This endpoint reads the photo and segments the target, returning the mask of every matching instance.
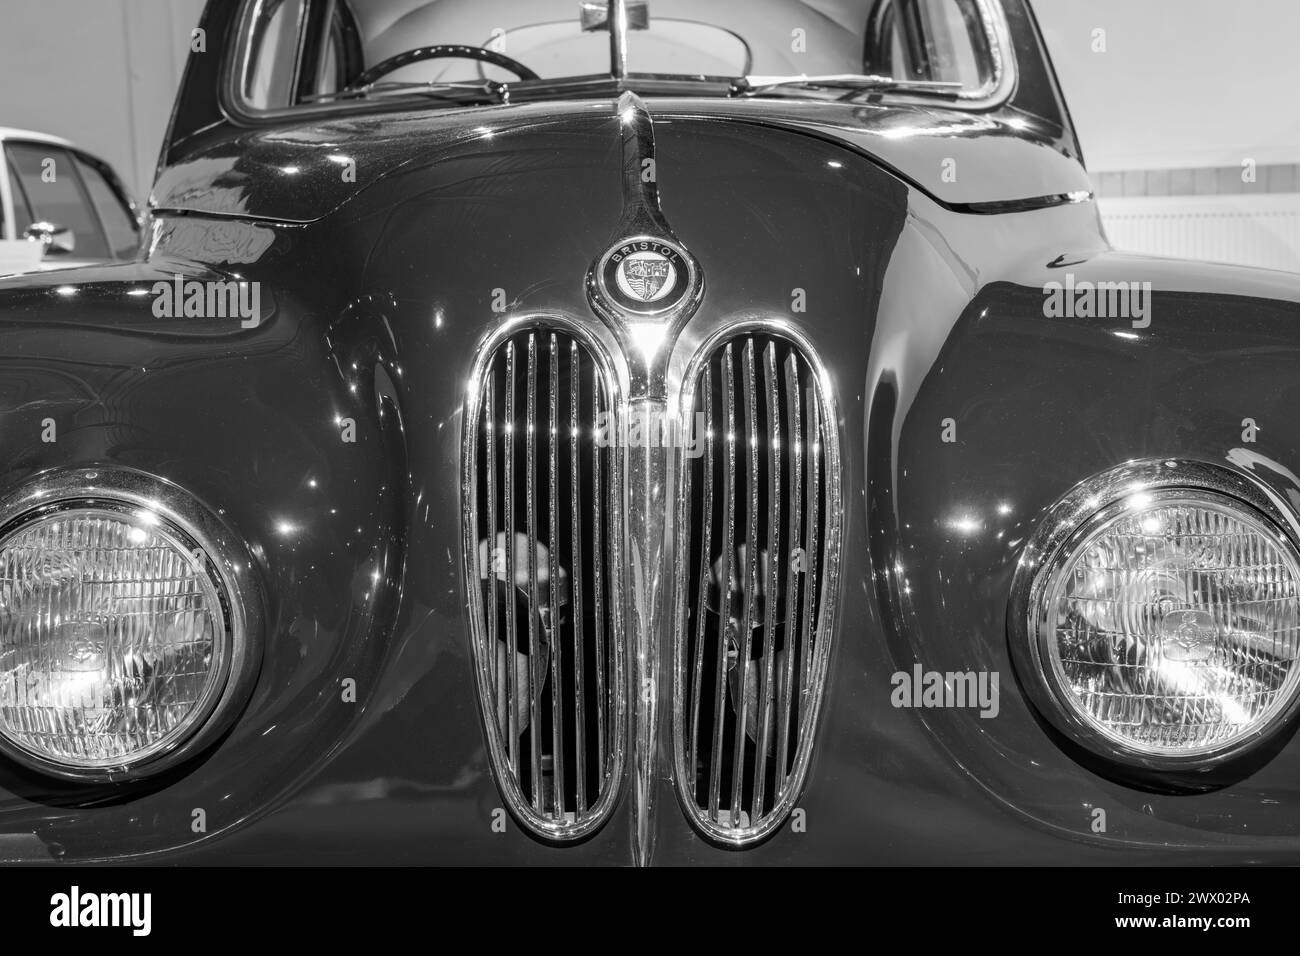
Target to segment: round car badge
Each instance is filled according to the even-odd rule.
[[[601,259],[596,270],[598,290],[607,303],[623,313],[638,316],[656,316],[671,312],[688,300],[696,284],[696,268],[688,253],[675,243],[652,237],[641,236],[626,240],[609,250]]]

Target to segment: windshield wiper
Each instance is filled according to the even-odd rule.
[[[848,95],[842,98],[849,99],[863,92],[898,91],[954,96],[964,88],[961,82],[910,80],[872,74],[802,75],[751,75],[736,79],[731,86],[731,96],[756,96],[783,89],[809,89],[846,90]]]
[[[327,103],[355,99],[379,98],[394,95],[418,95],[461,104],[486,102],[503,103],[508,102],[508,92],[506,84],[488,79],[479,81],[435,82],[380,82],[361,87],[303,96],[299,102],[314,103]]]
[[[732,97],[759,96],[790,89],[845,91],[841,99],[850,100],[862,93],[888,91],[914,92],[953,97],[964,88],[960,82],[910,80],[871,74],[840,74],[800,75],[749,75],[731,80],[727,92]],[[511,101],[511,84],[486,79],[479,81],[431,82],[380,82],[361,87],[302,96],[300,103],[330,103],[351,100],[403,96],[418,96],[443,100],[460,105],[487,103],[505,104]],[[590,81],[591,77],[579,77],[543,82],[517,84],[520,93],[527,89],[530,96],[555,92],[570,92],[572,88]],[[697,77],[680,77],[681,81],[701,79]]]

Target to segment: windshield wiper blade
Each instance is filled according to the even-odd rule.
[[[462,103],[489,101],[499,103],[508,102],[508,90],[506,84],[488,79],[479,81],[433,82],[380,82],[361,87],[303,96],[300,102],[336,102],[344,100],[401,95],[416,95]]]
[[[850,96],[863,92],[896,90],[910,92],[955,95],[964,88],[961,82],[910,80],[871,74],[838,74],[816,75],[751,75],[738,78],[731,84],[731,96],[759,95],[779,89],[810,89],[847,90]]]

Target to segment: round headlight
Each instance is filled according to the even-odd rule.
[[[156,762],[175,752],[205,724],[229,688],[236,646],[230,595],[218,567],[218,556],[165,512],[134,502],[100,498],[52,503],[25,512],[0,530],[0,741],[10,753],[41,768],[74,775],[108,776]]]
[[[1171,484],[1192,477],[1185,466],[1165,462],[1146,480],[1126,480],[1111,484],[1110,493],[1079,495],[1065,509],[1074,526],[1044,551],[1030,590],[1028,613],[1033,667],[1065,729],[1096,752],[1157,766],[1164,760],[1185,764],[1237,752],[1274,730],[1296,702],[1300,684],[1300,557],[1271,503],[1259,508],[1224,490]],[[1243,482],[1238,490],[1255,497],[1258,491]]]

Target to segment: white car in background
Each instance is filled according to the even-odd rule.
[[[0,249],[0,275],[57,269],[133,259],[139,242],[140,218],[134,202],[109,164],[59,137],[31,131],[0,127]]]

